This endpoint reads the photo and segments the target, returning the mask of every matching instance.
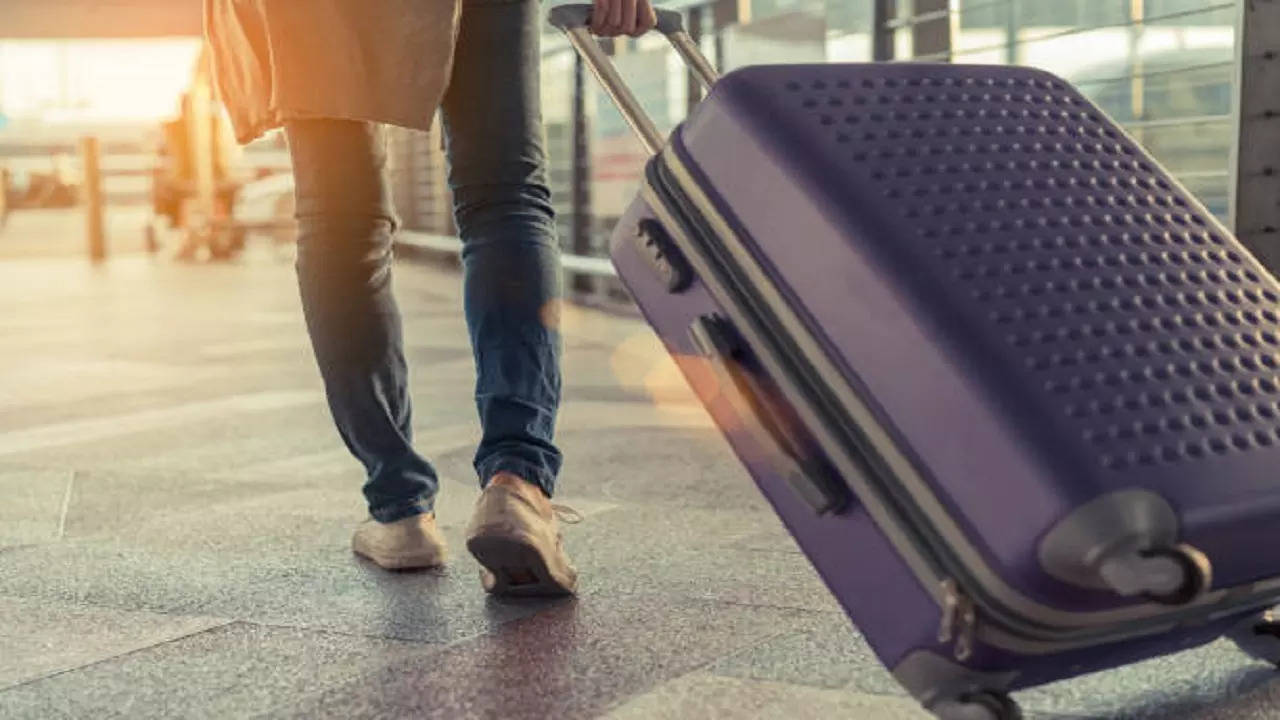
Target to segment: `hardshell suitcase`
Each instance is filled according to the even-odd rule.
[[[1254,657],[1280,662],[1280,627],[1261,611],[1280,601],[1280,286],[1239,242],[1128,135],[1064,80],[1022,67],[910,63],[753,66],[717,78],[670,12],[658,25],[711,88],[706,100],[667,138],[660,137],[585,28],[587,6],[560,6],[551,13],[653,152],[641,191],[613,234],[612,257],[620,277],[787,528],[882,661],[919,701],[942,718],[1016,718],[1008,692],[1181,650],[1230,634]]]

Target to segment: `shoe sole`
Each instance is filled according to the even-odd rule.
[[[467,540],[467,548],[480,564],[494,576],[494,585],[487,589],[490,594],[517,597],[547,597],[572,595],[576,590],[576,577],[566,582],[557,578],[544,554],[531,542],[507,535],[480,534]]]
[[[391,570],[432,569],[442,567],[446,562],[446,558],[442,556],[429,556],[416,554],[396,555],[384,555],[367,551],[361,548],[352,547],[353,553],[370,561],[384,569]]]

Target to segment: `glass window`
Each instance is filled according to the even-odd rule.
[[[1137,9],[1129,1],[1070,0],[1066,2],[963,0],[959,8],[959,33],[953,39],[953,61],[970,63],[1011,62],[1039,67],[1064,77],[1125,128],[1214,212],[1225,215],[1229,182],[1227,166],[1234,138],[1230,122],[1236,15],[1233,2],[1206,3],[1202,0],[1147,0]],[[1143,22],[1132,22],[1130,12],[1142,8]]]
[[[1019,0],[953,0],[952,62],[963,63],[1014,63],[1042,68],[1067,79],[1137,139],[1212,211],[1225,216],[1229,184],[1228,165],[1232,144],[1233,60],[1236,14],[1233,0]],[[709,27],[715,12],[704,12],[703,48],[729,69],[755,64],[822,62],[865,62],[871,60],[874,16],[874,0],[750,0],[743,21],[718,28]],[[646,153],[593,77],[586,78],[591,132],[591,196],[599,247],[639,186]],[[627,47],[615,57],[620,71],[662,132],[668,132],[685,117],[687,80],[679,58],[656,37],[622,41]],[[562,57],[547,56],[544,78],[544,100],[553,187],[563,223],[568,223],[572,151],[572,68],[566,52]],[[912,49],[910,28],[894,33],[897,59],[910,59]],[[895,0],[898,14],[909,15],[914,0]],[[1142,22],[1131,20],[1135,9],[1143,12]]]

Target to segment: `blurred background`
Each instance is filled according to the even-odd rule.
[[[290,244],[291,189],[287,153],[279,133],[241,149],[231,141],[215,99],[206,98],[198,0],[122,0],[110,3],[46,0],[0,4],[0,152],[8,233],[0,234],[0,255],[171,250],[181,258],[231,259],[260,238],[276,248]],[[1232,168],[1240,129],[1238,88],[1241,4],[1234,0],[672,0],[661,4],[685,11],[691,32],[722,71],[755,63],[894,60],[1032,64],[1070,79],[1124,125],[1225,223],[1236,225],[1232,200],[1239,177]],[[544,112],[567,267],[578,295],[626,302],[602,255],[610,229],[637,187],[644,151],[562,38],[548,28],[543,49]],[[392,152],[397,203],[407,228],[404,246],[444,254],[455,251],[439,134],[394,130]],[[606,44],[625,76],[664,131],[675,125],[698,99],[697,86],[659,36]],[[91,236],[100,222],[103,239],[53,230],[60,221],[85,223]]]
[[[922,717],[858,634],[750,481],[655,333],[637,316],[606,255],[607,236],[639,185],[645,153],[563,38],[547,27],[542,52],[543,107],[566,279],[575,300],[556,315],[566,338],[564,408],[558,434],[566,458],[563,500],[589,518],[569,538],[590,599],[579,605],[486,603],[465,551],[442,573],[382,575],[348,557],[350,523],[364,517],[359,468],[334,430],[304,323],[294,271],[293,180],[280,133],[239,148],[210,87],[199,0],[0,0],[0,718],[273,717],[582,717],[617,706],[625,718],[701,717]],[[1274,270],[1280,209],[1280,0],[662,0],[683,13],[689,30],[721,71],[762,63],[928,61],[1033,65],[1070,79],[1117,120]],[[395,284],[405,322],[416,443],[441,471],[440,519],[451,545],[459,549],[476,493],[474,363],[465,321],[440,134],[392,130],[390,150],[396,206],[406,228],[398,237]],[[1280,689],[1273,672],[1223,644],[1027,694],[1028,717],[1278,718]],[[606,43],[608,50],[661,130],[668,131],[700,100],[696,84],[660,36]],[[1257,688],[1252,700],[1192,713]],[[538,683],[522,683],[539,652]]]

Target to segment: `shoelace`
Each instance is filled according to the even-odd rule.
[[[552,504],[552,509],[560,521],[569,524],[577,524],[583,521],[584,517],[576,510],[566,505]]]

